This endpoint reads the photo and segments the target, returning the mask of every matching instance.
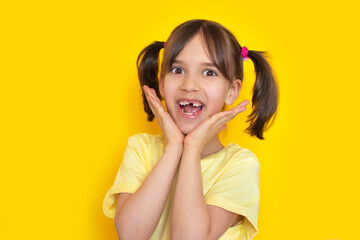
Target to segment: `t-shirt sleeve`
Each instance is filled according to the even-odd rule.
[[[142,135],[139,134],[132,136],[128,139],[128,143],[124,152],[123,160],[120,166],[116,176],[115,181],[113,185],[108,191],[103,201],[103,211],[106,216],[113,219],[115,215],[117,195],[119,192],[134,193],[139,188],[146,178],[148,174],[148,165],[146,161],[147,146],[146,141]]]
[[[260,165],[255,155],[248,150],[248,152],[233,159],[233,160],[222,174],[217,180],[206,195],[205,198],[206,204],[210,205],[214,205],[238,214],[244,216],[243,223],[242,233],[240,233],[242,237],[241,239],[251,240],[255,236],[258,231],[257,223],[260,197],[259,186],[259,175]]]

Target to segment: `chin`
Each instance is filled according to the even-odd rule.
[[[197,127],[195,126],[180,126],[179,128],[181,131],[185,136],[187,135]]]
[[[186,136],[192,131],[184,131],[182,130],[183,135]]]

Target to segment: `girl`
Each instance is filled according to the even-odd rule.
[[[258,231],[257,223],[259,203],[259,164],[257,158],[250,150],[231,143],[226,146],[221,145],[217,134],[226,128],[226,124],[238,114],[246,110],[247,99],[230,110],[224,111],[226,105],[234,104],[239,95],[243,79],[243,61],[249,58],[254,62],[256,78],[252,100],[253,109],[249,117],[250,125],[246,131],[262,140],[265,127],[276,112],[278,101],[277,85],[271,69],[262,52],[248,51],[246,47],[241,47],[231,32],[216,22],[204,20],[190,20],[175,28],[166,42],[154,42],[142,50],[137,60],[139,80],[143,90],[144,108],[151,122],[155,116],[163,134],[153,135],[142,133],[129,138],[122,163],[117,174],[114,185],[109,189],[103,203],[104,212],[108,217],[115,218],[115,226],[120,239],[186,239],[252,239]],[[159,52],[164,47],[164,54],[159,77]],[[161,100],[165,101],[166,111],[163,106]]]

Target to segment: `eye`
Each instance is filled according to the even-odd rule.
[[[204,71],[204,74],[207,76],[217,76],[217,73],[215,71],[211,70],[208,70]]]
[[[176,74],[180,74],[184,73],[183,69],[182,69],[178,67],[173,67],[171,70],[172,73]]]

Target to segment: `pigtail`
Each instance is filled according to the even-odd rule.
[[[259,139],[264,140],[263,132],[267,130],[273,123],[276,117],[276,112],[278,105],[278,87],[275,76],[270,65],[265,57],[265,52],[257,51],[253,51],[249,50],[247,56],[253,61],[256,74],[256,79],[253,90],[253,95],[252,99],[253,109],[251,113],[248,117],[247,122],[250,122],[250,125],[245,131],[251,135],[251,136],[256,135]],[[268,124],[273,115],[275,115],[270,125]]]
[[[149,87],[155,89],[156,93],[160,100],[162,100],[159,90],[159,82],[158,78],[159,64],[159,54],[160,50],[164,47],[164,42],[160,42],[156,41],[143,49],[140,53],[137,59],[138,77],[141,85],[144,109],[148,116],[148,121],[152,121],[154,119],[154,115],[147,101],[145,94],[143,90],[143,86],[146,85]],[[139,63],[141,56],[142,56],[141,62]]]

